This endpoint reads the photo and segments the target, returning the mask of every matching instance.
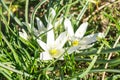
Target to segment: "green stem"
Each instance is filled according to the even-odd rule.
[[[26,0],[25,11],[25,20],[28,25],[28,10],[29,0]]]
[[[30,27],[28,24],[29,24],[28,17],[28,12],[29,0],[26,0],[25,11],[25,20],[27,27],[28,31],[31,32]]]
[[[66,9],[65,15],[66,19],[68,14],[69,14],[70,6],[72,5],[68,5]],[[69,0],[68,4],[72,3],[72,0]]]

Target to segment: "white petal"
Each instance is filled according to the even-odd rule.
[[[64,22],[64,26],[66,30],[67,31],[69,36],[73,36],[74,34],[73,28],[71,23],[69,19],[65,19]]]
[[[47,35],[47,45],[52,45],[54,42],[54,33],[52,28],[53,28],[52,24],[48,23],[47,30],[48,30]]]
[[[92,34],[87,36],[80,40],[80,44],[85,44],[83,45],[87,44],[85,45],[93,43],[97,41],[98,37],[102,37],[102,34],[100,33],[95,33],[97,34]]]
[[[49,22],[52,22],[56,14],[55,10],[52,8],[50,8],[49,14],[48,18]]]
[[[41,20],[37,17],[36,17],[38,30],[40,31],[44,31],[45,29],[44,25]]]
[[[71,47],[69,48],[67,52],[69,53],[67,54],[70,54],[78,50],[88,49],[89,48],[93,46],[95,44],[90,44],[92,45],[82,45]]]
[[[56,45],[60,48],[62,48],[66,42],[68,37],[67,36],[67,32],[62,32],[58,37],[55,42]]]
[[[39,36],[39,33],[37,29],[35,28],[33,28],[33,31],[35,36]]]
[[[81,45],[79,49],[81,50],[90,48],[95,44],[90,44],[92,45]]]
[[[67,54],[70,54],[74,52],[79,49],[79,46],[73,46],[75,47],[70,47],[67,52],[69,53]]]
[[[23,28],[21,32],[20,30],[19,33],[20,37],[24,38],[26,41],[28,38],[28,36],[25,30]]]
[[[48,45],[39,39],[37,39],[37,41],[41,48],[46,51],[48,50],[47,46]]]
[[[47,52],[43,52],[41,53],[40,54],[40,60],[52,60],[53,59],[49,53]]]
[[[104,38],[105,36],[105,34],[103,33],[98,33],[98,38]]]
[[[46,27],[45,29],[44,25],[41,20],[37,17],[36,16],[37,25],[38,29],[34,28],[33,27],[33,31],[35,35],[36,36],[38,36],[36,37],[41,36],[39,35],[46,31]]]
[[[85,23],[82,23],[75,33],[75,37],[82,38],[84,35],[86,31],[88,24],[88,22],[83,22]]]

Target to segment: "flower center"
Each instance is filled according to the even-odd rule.
[[[72,46],[78,46],[79,45],[79,41],[78,40],[74,40],[72,43]]]
[[[58,52],[58,50],[56,49],[52,49],[49,51],[52,56],[56,55]]]

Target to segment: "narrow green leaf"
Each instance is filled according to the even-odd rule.
[[[84,14],[87,9],[87,8],[89,1],[90,0],[87,0],[86,4],[84,6],[79,14],[77,18],[77,21],[76,25],[78,26],[80,21],[82,18]]]
[[[17,54],[11,45],[5,37],[1,31],[1,34],[3,39],[6,43],[13,53],[14,58],[17,64],[19,64],[20,67],[21,63],[19,59]]]

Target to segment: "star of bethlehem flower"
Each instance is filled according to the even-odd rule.
[[[37,17],[36,18],[37,24],[37,28],[33,27],[34,28],[31,28],[31,24],[28,23],[28,24],[24,22],[23,23],[26,27],[27,25],[29,29],[33,31],[34,35],[38,37],[39,36],[41,36],[39,35],[43,33],[48,30],[46,28],[45,26],[41,20]],[[55,18],[56,14],[55,10],[52,8],[50,8],[48,16],[48,17],[47,19],[45,15],[46,21],[48,23],[52,23],[53,19]],[[54,28],[56,28],[61,25],[61,24],[63,20],[63,16],[61,16],[57,21],[56,19],[55,23],[53,23]],[[22,29],[22,31],[19,31],[19,33],[20,37],[21,37],[27,40],[28,38],[28,36],[26,32],[24,32],[26,31]]]
[[[37,24],[37,28],[33,27],[33,30],[34,35],[38,37],[39,35],[43,33],[47,30],[44,25],[42,21],[37,17],[36,18]],[[23,29],[19,31],[19,33],[20,37],[21,37],[26,40],[28,40],[29,37],[28,36],[27,32]],[[27,26],[28,26],[28,27],[31,31],[32,27],[31,29],[31,24],[29,24],[27,25],[27,24],[23,22],[24,25]]]
[[[98,38],[103,38],[104,37],[103,33],[99,33],[87,35],[88,36],[83,37],[86,31],[88,24],[88,22],[86,22],[82,23],[76,31],[75,34],[72,26],[72,25],[69,19],[66,18],[64,22],[64,26],[67,32],[69,37],[68,40],[71,41],[71,46],[68,50],[68,52],[69,54],[79,49],[86,49],[91,47],[95,44],[92,44],[97,41]]]
[[[56,40],[55,41],[54,34],[52,27],[53,29],[53,25],[50,23],[48,23],[47,30],[49,30],[47,33],[47,42],[46,43],[41,40],[42,39],[37,39],[37,41],[40,46],[44,51],[45,52],[41,52],[40,55],[40,60],[50,60],[56,58],[63,59],[63,56],[65,51],[63,47],[67,40],[67,32],[63,32],[58,36]]]

